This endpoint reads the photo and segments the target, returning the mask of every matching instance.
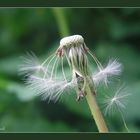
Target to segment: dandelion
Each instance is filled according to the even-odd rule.
[[[71,89],[75,89],[76,91],[77,96],[76,100],[78,101],[82,98],[86,97],[88,103],[92,114],[94,118],[98,128],[100,132],[108,132],[108,129],[105,123],[104,119],[96,102],[96,97],[95,99],[96,91],[96,86],[98,86],[100,82],[104,82],[107,85],[109,81],[108,78],[112,76],[116,76],[120,74],[121,72],[121,64],[116,60],[110,60],[106,67],[103,67],[102,65],[92,52],[89,49],[86,45],[84,39],[81,35],[72,35],[74,36],[63,37],[65,38],[61,39],[60,44],[58,48],[54,54],[53,54],[43,62],[40,64],[38,61],[37,57],[33,54],[28,55],[29,57],[24,58],[25,62],[25,63],[21,66],[20,71],[27,76],[26,82],[29,87],[33,90],[35,91],[36,95],[41,95],[43,99],[47,99],[55,101],[57,101],[65,91]],[[98,69],[96,73],[92,70],[89,64],[89,60],[88,57],[91,57],[96,64]],[[64,58],[67,63],[69,67],[71,72],[69,77],[65,72]],[[61,73],[58,73],[58,69],[60,70],[61,68]],[[122,103],[117,103],[120,104]]]

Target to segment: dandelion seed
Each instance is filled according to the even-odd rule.
[[[127,132],[131,132],[130,131],[127,126],[125,119],[123,115],[123,111],[126,107],[127,101],[127,97],[131,95],[131,94],[127,92],[127,90],[123,84],[115,93],[114,95],[106,95],[104,99],[103,103],[105,107],[105,115],[112,115],[116,113],[119,113],[121,116],[124,126],[127,131]]]
[[[123,84],[115,93],[116,94],[106,94],[104,99],[103,103],[105,107],[105,115],[110,114],[111,114],[117,111],[121,112],[126,108],[127,98],[130,94],[129,94]]]

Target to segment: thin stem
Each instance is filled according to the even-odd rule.
[[[56,56],[55,54],[48,63],[48,64],[46,68],[45,73],[43,77],[45,80],[46,75],[48,71],[49,66],[52,61]],[[56,59],[57,59],[57,58],[56,57]]]
[[[119,111],[121,115],[124,125],[124,126],[128,133],[129,132],[130,132],[129,128],[128,128],[123,115],[120,109],[118,108]]]
[[[55,54],[53,54],[49,56],[41,65],[42,66],[44,66],[45,62],[46,64],[47,62],[50,58],[51,57]]]
[[[66,81],[67,81],[64,69],[63,62],[63,57],[60,59],[62,59],[61,62],[62,70],[63,76],[65,80]]]
[[[45,63],[49,62],[48,61],[51,57],[52,55],[53,57],[53,54],[49,56],[40,66],[42,71],[43,71],[44,75],[46,75],[46,71],[47,72],[44,67]]]
[[[51,74],[51,78],[50,79],[54,78],[53,77],[54,70],[57,62],[58,60],[58,59],[57,57],[53,65]]]
[[[89,50],[88,51],[88,52],[92,58],[93,58],[97,65],[100,71],[100,69],[103,69],[103,67],[101,63],[100,62],[93,53]]]
[[[56,64],[55,72],[54,77],[54,79],[58,79],[57,78],[58,67],[60,62],[59,60]]]
[[[86,98],[90,109],[91,113],[92,114],[96,124],[98,128],[99,132],[106,133],[108,132],[108,129],[102,114],[100,110],[96,101],[95,94],[91,92],[91,90],[88,84],[86,84],[85,92],[87,93]]]
[[[52,8],[54,15],[55,16],[59,31],[59,32],[61,36],[61,37],[68,36],[70,33],[67,22],[65,16],[64,9],[60,8]]]

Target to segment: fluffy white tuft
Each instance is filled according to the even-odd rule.
[[[40,63],[38,59],[34,53],[32,51],[31,53],[27,53],[27,55],[23,57],[22,56],[23,62],[24,63],[20,65],[19,71],[21,75],[29,76],[41,70],[44,71],[45,69],[44,68]]]
[[[47,79],[41,78],[37,76],[32,76],[34,75],[30,76],[29,77],[26,82],[29,87],[30,88],[35,91],[36,95],[41,95],[43,100],[48,99],[50,100],[57,101],[64,91],[68,89],[74,88],[76,85],[76,84],[75,80],[73,80],[69,82],[65,81],[67,80],[63,80]]]
[[[109,60],[109,61],[106,67],[104,68],[100,68],[98,72],[94,74],[93,74],[92,78],[93,76],[93,80],[96,85],[97,85],[101,82],[104,82],[106,85],[109,81],[108,82],[108,78],[112,76],[116,76],[120,74],[122,70],[122,65],[116,60]]]
[[[125,109],[127,101],[127,97],[131,94],[129,94],[124,86],[122,86],[114,93],[116,94],[110,95],[106,95],[104,99],[103,103],[105,107],[105,113],[106,115],[109,114],[113,113],[117,111],[122,112],[123,110],[124,109]]]

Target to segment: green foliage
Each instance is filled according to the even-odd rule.
[[[0,131],[13,132],[62,132],[97,131],[96,127],[92,122],[92,118],[85,99],[79,102],[75,101],[76,97],[75,93],[65,93],[61,100],[59,102],[55,103],[45,101],[41,101],[39,97],[35,97],[32,91],[29,91],[24,84],[21,76],[18,75],[18,66],[22,63],[20,57],[24,55],[29,51],[32,51],[43,60],[45,58],[49,56],[59,45],[59,41],[61,37],[70,34],[81,34],[85,39],[87,45],[99,59],[102,63],[106,63],[109,58],[118,58],[124,67],[122,77],[120,77],[121,81],[124,81],[128,87],[128,92],[132,94],[128,99],[128,105],[124,113],[124,116],[129,129],[133,132],[138,132],[140,129],[140,114],[139,105],[140,93],[139,95],[140,87],[140,64],[139,66],[140,58],[139,54],[140,38],[140,9],[135,8],[109,9],[96,9],[92,8],[86,9],[57,9],[37,8],[33,9],[29,8],[21,9],[15,8],[11,9],[5,8],[7,9],[2,8],[0,11],[0,82],[0,128],[4,127],[6,129]],[[124,126],[120,115],[114,115],[106,118],[109,128],[113,131],[125,132]],[[101,87],[99,94],[104,91],[104,87]]]

